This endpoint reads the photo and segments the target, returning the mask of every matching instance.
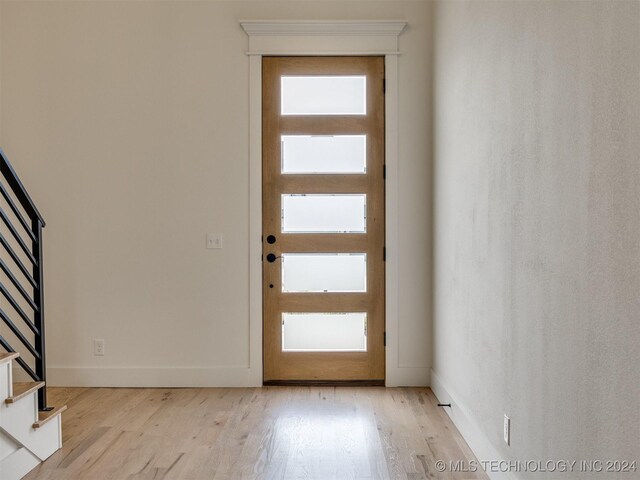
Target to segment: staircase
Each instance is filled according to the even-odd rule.
[[[21,478],[56,451],[62,446],[61,429],[61,412],[65,410],[66,406],[54,408],[47,411],[38,411],[38,391],[44,387],[44,382],[12,382],[13,359],[19,358],[19,353],[13,353],[0,353],[0,479],[5,480],[16,480]]]
[[[51,407],[47,405],[46,384],[45,330],[44,317],[43,247],[42,230],[46,224],[4,153],[0,150],[0,372],[0,480],[19,479],[61,447],[61,412],[67,407]]]

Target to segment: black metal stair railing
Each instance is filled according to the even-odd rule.
[[[46,224],[16,173],[0,148],[0,192],[1,196],[0,217],[3,227],[0,231],[0,301],[0,326],[6,325],[0,333],[0,347],[9,352],[19,351],[22,355],[15,360],[34,381],[46,381],[45,335],[44,312],[42,229]],[[47,410],[46,385],[38,391],[38,406],[40,410]],[[19,343],[12,346],[3,334],[9,331]],[[33,359],[30,363],[23,354],[29,354]],[[10,213],[4,210],[7,206]]]

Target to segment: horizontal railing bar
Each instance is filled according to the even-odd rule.
[[[29,282],[34,288],[38,288],[37,284],[29,272],[1,233],[0,234],[0,243],[7,251],[15,263]]]
[[[30,375],[33,380],[37,381],[41,380],[35,372],[31,368],[21,357],[14,358],[18,364]],[[0,345],[6,350],[11,353],[15,353],[15,351],[1,335],[0,338]]]
[[[23,297],[29,304],[34,311],[38,311],[38,307],[25,290],[21,284],[15,277],[4,261],[0,258],[0,267],[11,281],[16,288],[21,294]]]
[[[21,224],[34,243],[37,240],[29,225],[25,220],[10,196],[4,187],[2,183],[0,183],[0,191],[14,214]]]
[[[2,309],[0,309],[0,317],[4,322],[29,351],[36,359],[39,359],[41,356],[26,338],[22,333],[16,326]]]
[[[37,266],[37,260],[33,255],[31,251],[27,246],[7,216],[2,208],[0,208],[0,216],[28,258],[34,266]]]
[[[2,283],[0,283],[0,291],[20,316],[27,324],[34,333],[37,333],[37,330],[32,321],[29,317],[23,310],[10,293]],[[36,331],[33,330],[36,329]]]
[[[43,227],[45,224],[44,220],[39,212],[13,168],[6,157],[1,148],[0,150],[0,171],[6,180],[8,185],[11,189],[20,203],[23,207],[31,219],[38,218]]]

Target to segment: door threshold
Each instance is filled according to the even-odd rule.
[[[263,386],[305,386],[350,387],[385,387],[385,380],[267,380],[263,381]]]

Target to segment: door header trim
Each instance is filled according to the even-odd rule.
[[[407,21],[370,21],[366,20],[354,21],[333,21],[311,20],[296,21],[250,20],[240,20],[240,24],[248,35],[308,35],[312,34],[319,35],[388,35],[397,36],[406,28]]]
[[[249,37],[249,49],[246,55],[285,55],[289,56],[304,55],[399,55],[398,38],[408,22],[398,20],[382,21],[284,21],[262,20],[247,20],[238,22]]]

